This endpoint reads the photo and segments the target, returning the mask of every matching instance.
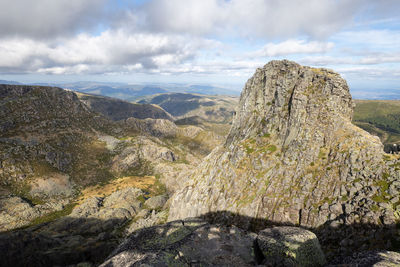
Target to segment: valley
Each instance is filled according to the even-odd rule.
[[[355,100],[356,106],[353,120],[356,125],[373,134],[379,136],[384,144],[389,144],[400,143],[400,100]]]

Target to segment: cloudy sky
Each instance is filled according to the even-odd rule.
[[[189,0],[11,0],[0,0],[0,79],[14,80],[22,82],[57,82],[86,80],[105,81],[117,81],[133,83],[171,82],[215,84],[228,85],[239,90],[256,69],[271,60],[287,58],[306,65],[331,68],[342,74],[354,89],[400,89],[400,0]]]

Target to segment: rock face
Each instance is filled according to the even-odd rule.
[[[329,70],[301,66],[293,62],[284,60],[271,62],[256,71],[253,77],[248,80],[241,95],[237,114],[234,119],[231,130],[224,145],[215,149],[191,174],[185,187],[172,196],[169,220],[179,219],[220,212],[227,212],[240,215],[242,224],[249,226],[251,222],[292,224],[315,228],[325,225],[337,226],[355,224],[394,225],[398,219],[399,202],[392,193],[399,191],[399,170],[400,162],[394,157],[384,153],[382,144],[378,138],[351,124],[353,103],[347,84],[337,73]]]

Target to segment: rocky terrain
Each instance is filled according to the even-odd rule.
[[[181,185],[180,177],[199,162],[215,146],[214,133],[192,126],[178,126],[169,119],[135,118],[128,110],[119,121],[110,120],[86,98],[81,101],[74,92],[53,87],[9,85],[0,85],[0,233],[1,251],[7,251],[1,258],[1,266],[24,266],[28,262],[35,266],[44,266],[76,264],[85,260],[99,264],[128,232],[138,228],[164,222],[167,214],[163,206],[170,192]],[[161,116],[167,114],[161,108],[156,108]],[[107,99],[106,104],[110,106],[116,101]],[[42,250],[37,253],[38,246]]]
[[[399,219],[400,162],[398,158],[384,153],[380,139],[351,124],[354,104],[345,81],[336,73],[329,70],[304,67],[289,61],[272,61],[257,71],[247,83],[241,95],[238,111],[227,139],[223,146],[217,148],[192,172],[186,185],[172,196],[169,220],[183,219],[188,217],[207,216],[218,221],[224,220],[249,229],[261,229],[267,225],[276,224],[298,225],[312,229],[317,233],[329,259],[333,259],[333,255],[348,255],[359,249],[394,249],[400,245],[397,227]]]
[[[271,62],[256,71],[244,88],[236,112],[234,101],[188,94],[160,95],[160,106],[166,103],[172,107],[176,100],[187,102],[181,115],[150,105],[138,105],[102,97],[83,95],[52,87],[0,85],[0,266],[315,266],[395,266],[400,265],[400,200],[400,155],[386,154],[378,137],[374,136],[352,124],[354,104],[345,81],[336,73],[330,70],[305,67],[285,60]],[[224,140],[224,127],[229,127],[233,113],[235,115],[229,133]]]
[[[140,227],[162,223],[166,221],[167,215],[166,211],[159,211],[165,203],[165,196],[151,197],[144,201],[145,192],[137,188],[127,187],[104,197],[92,197],[87,199],[81,204],[72,209],[70,214],[62,217],[57,220],[6,233],[0,234],[0,249],[1,253],[0,266],[66,266],[83,262],[87,264],[100,263],[115,248],[125,235]],[[146,225],[139,224],[146,219]]]

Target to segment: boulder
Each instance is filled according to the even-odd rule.
[[[158,195],[160,196],[155,196],[150,198],[146,200],[144,204],[150,209],[159,209],[163,207],[168,199],[169,198],[165,195]]]
[[[135,215],[134,222],[127,228],[126,233],[129,234],[139,229],[149,227],[160,224],[165,223],[168,217],[168,211],[164,210],[160,212],[156,212],[154,209],[152,213],[150,213],[146,210],[142,209],[136,216]]]
[[[258,246],[262,254],[263,259],[262,264],[269,266],[315,266],[323,266],[326,262],[324,254],[321,249],[319,242],[315,234],[307,230],[297,227],[281,226],[266,229],[260,232],[256,240]]]

